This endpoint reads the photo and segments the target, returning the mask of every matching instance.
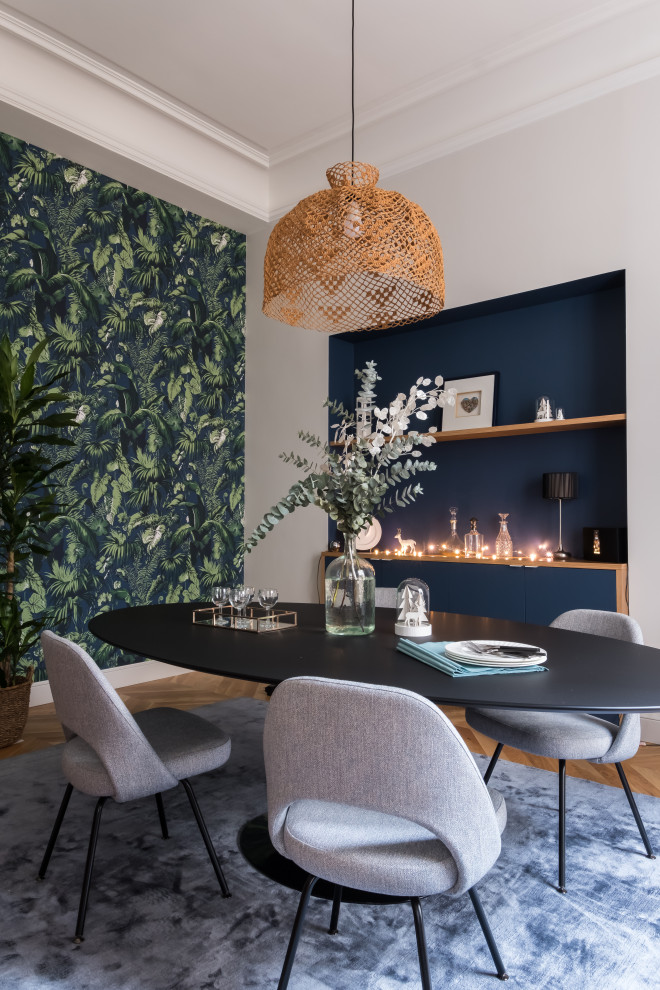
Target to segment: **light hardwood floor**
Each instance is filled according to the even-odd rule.
[[[132,712],[159,706],[167,706],[188,709],[223,700],[240,697],[267,698],[262,684],[192,672],[118,689],[119,693]],[[31,708],[23,739],[13,746],[0,749],[0,759],[9,758],[23,753],[35,751],[63,742],[63,735],[52,704]],[[660,746],[641,746],[637,756],[624,765],[632,789],[637,792],[660,797]],[[445,712],[461,734],[472,752],[491,756],[495,744],[466,725],[463,708],[443,706]],[[592,764],[580,761],[572,761],[567,766],[568,775],[617,786],[621,786],[614,766]],[[504,748],[502,757],[519,763],[555,771],[557,762]]]

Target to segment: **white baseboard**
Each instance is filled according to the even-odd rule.
[[[148,660],[103,670],[102,672],[114,687],[123,687],[189,672],[187,669],[158,661]],[[43,705],[52,702],[52,693],[48,681],[40,681],[33,684],[30,693],[30,707]]]
[[[655,744],[660,744],[660,715],[650,714],[641,715],[641,735],[642,741]]]

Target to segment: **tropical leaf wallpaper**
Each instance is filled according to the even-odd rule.
[[[243,535],[245,238],[238,233],[5,134],[0,134],[0,334],[9,331],[15,349],[30,348],[45,336],[50,340],[39,373],[64,372],[62,384],[77,412],[71,463],[60,471],[58,481],[67,513],[50,532],[53,550],[18,586],[24,612],[34,614],[53,608],[53,629],[82,643],[103,667],[128,660],[87,633],[87,621],[101,609],[149,603],[185,601],[207,597],[211,584],[235,585],[242,577],[242,558],[237,550]]]

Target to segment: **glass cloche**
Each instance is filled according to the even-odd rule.
[[[428,584],[417,578],[407,578],[398,586],[396,602],[397,618],[395,625],[395,634],[404,637],[422,637],[431,635],[432,631],[430,620],[430,596]]]

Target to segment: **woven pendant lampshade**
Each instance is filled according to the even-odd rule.
[[[264,267],[264,314],[291,325],[331,333],[384,328],[415,322],[438,313],[444,306],[444,282],[442,248],[434,226],[421,208],[398,193],[376,187],[380,172],[374,166],[357,162],[344,162],[329,168],[326,173],[331,188],[306,197],[277,223],[269,238]]]

